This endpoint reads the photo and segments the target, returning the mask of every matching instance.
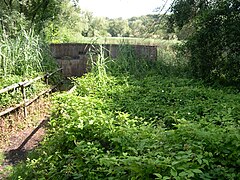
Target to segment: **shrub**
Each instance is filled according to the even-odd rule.
[[[189,58],[189,63],[192,73],[195,77],[200,78],[206,81],[211,82],[217,82],[223,84],[239,86],[240,78],[239,65],[240,67],[240,53],[239,55],[240,42],[239,33],[240,35],[238,24],[240,24],[239,6],[239,2],[234,0],[227,1],[221,0],[222,1],[217,1],[195,18],[195,24],[196,30],[193,34],[187,41],[185,45],[186,54]]]

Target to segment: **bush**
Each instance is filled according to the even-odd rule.
[[[239,5],[240,5],[238,1],[232,0],[228,1],[222,0],[221,1],[217,1],[210,6],[195,18],[195,24],[196,30],[193,34],[187,41],[185,45],[185,51],[189,59],[189,63],[192,73],[195,77],[200,78],[206,81],[211,82],[217,82],[223,84],[239,86],[240,82],[240,73],[239,69],[240,65],[240,50],[239,52],[240,44],[240,35],[238,24],[240,24]]]

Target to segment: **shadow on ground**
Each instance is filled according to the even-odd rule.
[[[45,132],[45,128],[47,123],[49,119],[49,117],[46,117],[46,118],[42,120],[36,128],[33,128],[25,130],[17,134],[13,137],[11,139],[11,146],[4,150],[4,154],[5,158],[1,168],[1,166],[0,165],[0,169],[3,169],[7,166],[15,165],[20,162],[26,160],[27,156],[28,153],[37,147],[42,140],[44,136]]]

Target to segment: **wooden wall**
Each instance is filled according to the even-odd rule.
[[[92,52],[97,51],[99,45],[84,44],[74,43],[65,43],[61,44],[51,44],[50,47],[53,56],[57,61],[62,69],[63,67],[63,72],[64,76],[68,77],[73,76],[81,76],[85,73],[86,73],[88,68],[87,65],[88,57],[87,53],[90,51]],[[152,61],[156,61],[157,59],[157,47],[155,46],[133,45],[127,45],[125,46],[130,46],[135,53],[136,57],[139,58],[148,60]],[[116,58],[119,54],[124,45],[119,45],[107,44],[102,46],[104,50],[106,55],[112,58]]]

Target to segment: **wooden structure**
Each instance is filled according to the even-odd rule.
[[[57,61],[59,65],[63,68],[63,75],[67,77],[72,76],[81,76],[85,73],[87,72],[88,67],[87,63],[89,55],[86,55],[90,52],[94,53],[94,50],[96,53],[99,49],[98,50],[99,45],[86,44],[74,43],[64,43],[62,44],[51,44],[50,47],[53,56]],[[156,61],[157,59],[157,46],[132,45],[122,45],[110,44],[106,44],[101,46],[103,47],[106,57],[107,56],[114,59],[115,58],[120,54],[124,46],[129,46],[132,50],[133,52],[136,56],[136,58],[147,59],[145,60]]]
[[[35,78],[30,80],[26,80],[26,81],[13,84],[0,90],[0,94],[17,89],[17,88],[21,88],[22,97],[23,101],[13,107],[8,108],[0,113],[0,117],[10,113],[11,112],[18,109],[19,108],[23,107],[24,111],[24,116],[26,119],[27,115],[27,110],[26,108],[35,101],[41,96],[49,92],[50,92],[58,86],[59,85],[55,85],[50,88],[45,90],[41,92],[36,96],[31,99],[28,99],[26,96],[26,87],[30,86],[30,85],[39,80],[44,79],[47,84],[50,77],[54,74],[62,70],[62,68],[60,68],[50,74],[48,73],[43,76],[39,76]]]

